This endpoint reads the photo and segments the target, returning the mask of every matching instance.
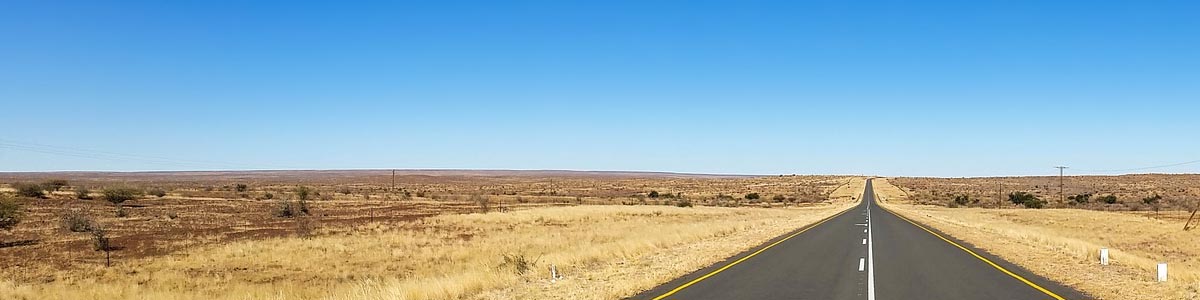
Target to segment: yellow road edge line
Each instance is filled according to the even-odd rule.
[[[857,207],[859,205],[855,205],[834,215],[825,218],[804,228],[801,230],[766,246],[750,254],[702,276],[677,287],[659,296],[652,299],[653,300],[660,300],[670,296],[692,285],[717,274],[752,257],[757,255],[762,252],[803,233],[845,213]]]
[[[984,262],[1006,274],[1058,300],[1064,300],[1066,299],[1032,282],[1021,276],[1014,273],[967,248],[944,237],[923,226],[888,209],[881,207],[885,211],[921,229],[958,248],[970,254],[976,258]]]

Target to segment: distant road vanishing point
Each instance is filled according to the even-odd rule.
[[[1046,279],[923,225],[910,221],[876,205],[872,184],[868,179],[861,204],[834,216],[777,238],[750,250],[637,295],[632,299],[908,299],[1087,299],[1087,295]]]

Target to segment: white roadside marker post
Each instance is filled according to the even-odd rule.
[[[1157,266],[1157,278],[1158,282],[1166,282],[1167,280],[1167,263],[1159,263]]]
[[[1101,248],[1100,251],[1100,264],[1103,265],[1109,265],[1109,249],[1107,248]]]

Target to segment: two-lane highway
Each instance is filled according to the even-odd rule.
[[[861,204],[828,219],[801,229],[731,258],[637,295],[634,299],[917,299],[1084,299],[1085,295],[1040,277],[936,231],[900,217],[876,205],[871,181],[867,181]]]

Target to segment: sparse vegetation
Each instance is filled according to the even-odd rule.
[[[155,197],[160,198],[165,197],[167,194],[165,190],[159,188],[155,188],[148,191],[148,194],[155,196]]]
[[[1084,193],[1086,194],[1081,194],[1069,196],[1066,198],[1073,204],[1085,204],[1089,203],[1090,199],[1093,195],[1089,193]]]
[[[804,195],[816,202],[826,201],[830,192],[847,181],[833,176],[738,178],[627,178],[617,177],[536,179],[525,177],[473,177],[468,180],[416,177],[411,181],[399,180],[396,189],[370,185],[371,179],[333,176],[300,180],[269,177],[253,178],[256,188],[246,200],[236,197],[236,186],[227,178],[212,177],[193,182],[160,181],[160,175],[139,178],[137,174],[122,174],[120,181],[101,178],[71,178],[73,193],[84,186],[118,182],[131,186],[170,191],[170,197],[149,201],[131,200],[122,204],[134,218],[95,217],[93,224],[104,222],[104,237],[110,239],[112,269],[101,274],[93,266],[105,263],[86,246],[95,242],[93,234],[61,234],[53,239],[1,250],[0,264],[31,266],[0,271],[0,299],[54,299],[127,298],[131,295],[162,295],[174,299],[251,298],[330,299],[356,292],[358,282],[346,280],[340,271],[352,266],[357,277],[378,279],[381,286],[402,281],[405,290],[417,291],[410,299],[468,298],[498,290],[494,280],[438,278],[448,270],[468,276],[493,276],[502,253],[529,255],[529,259],[544,257],[523,276],[507,271],[499,281],[510,288],[502,298],[546,298],[527,284],[535,276],[543,276],[551,262],[570,277],[588,267],[613,277],[592,283],[605,287],[601,298],[621,298],[627,284],[649,285],[678,275],[658,274],[651,280],[606,267],[615,257],[627,260],[654,254],[654,266],[669,264],[676,274],[734,253],[758,240],[735,241],[750,236],[773,237],[819,214],[832,213],[843,204],[769,210],[707,207],[717,195],[745,194],[746,185],[763,195]],[[68,210],[101,213],[110,202],[72,201],[31,201],[17,199],[28,207],[26,220],[41,220],[22,224],[9,235],[18,241],[38,240],[44,232],[67,231],[62,216]],[[452,269],[423,270],[434,257],[423,254],[424,249],[441,253],[463,253],[480,248],[489,253],[439,264]],[[716,243],[730,247],[712,258],[672,255],[661,250],[662,244],[696,253],[711,251]],[[606,231],[620,232],[619,240],[579,240],[579,232],[595,230],[598,224]],[[336,196],[338,201],[312,206],[294,193],[302,181],[311,201],[317,194]],[[502,202],[506,213],[460,214],[480,211],[479,203],[471,201],[474,194],[488,197],[490,212]],[[450,287],[431,294],[429,286],[456,282],[481,282],[485,290]],[[638,242],[641,232],[660,232],[666,230],[682,232],[670,235],[671,241]],[[638,196],[649,204],[615,212],[594,204],[638,203]],[[229,248],[263,246],[271,253],[241,248],[250,252],[227,256],[214,254]],[[564,235],[552,246],[534,240],[550,232]],[[275,217],[281,199],[291,200],[288,218]],[[481,220],[447,222],[443,217],[479,216]],[[395,198],[396,191],[420,193],[428,197]],[[353,187],[352,197],[345,197],[336,191],[340,187]],[[408,270],[425,279],[396,275],[395,270]],[[179,265],[201,266],[192,273],[177,271]],[[6,182],[39,181],[45,178],[6,178]],[[743,205],[740,197],[727,197],[731,206]],[[195,283],[183,288],[167,286],[169,282]],[[658,191],[658,198],[647,198],[649,186]],[[228,272],[243,267],[267,272]],[[96,199],[105,199],[102,187],[94,189]],[[578,209],[546,208],[566,204]],[[600,265],[562,256],[570,254]],[[265,197],[272,192],[271,201],[248,200]],[[226,273],[220,282],[211,274]],[[719,233],[721,238],[699,238]],[[576,281],[566,280],[559,284],[574,285]],[[273,260],[288,256],[287,263]],[[124,287],[139,287],[136,293]],[[482,220],[502,220],[489,224]]]
[[[103,251],[105,256],[105,267],[111,267],[111,252],[114,248],[106,230],[100,226],[96,226],[91,229],[92,237],[92,243],[94,251]]]
[[[1044,207],[1046,201],[1039,198],[1035,195],[1029,193],[1023,192],[1013,192],[1008,195],[1009,201],[1013,203],[1018,205],[1022,205],[1027,208],[1031,208],[1036,209]]]
[[[75,187],[75,195],[76,199],[83,200],[91,200],[93,199],[89,192],[91,192],[88,188],[84,187]]]
[[[478,194],[472,194],[469,201],[476,204],[479,208],[482,213],[486,213],[490,211],[490,200],[487,196]]]
[[[29,183],[18,183],[12,185],[16,192],[18,196],[32,198],[46,198],[46,194],[42,185]]]
[[[116,215],[119,217],[123,217],[127,214],[122,205],[125,201],[136,199],[141,196],[141,191],[137,189],[128,187],[111,187],[109,188],[105,188],[102,192],[105,201],[112,203],[116,208]]]
[[[756,200],[760,199],[760,195],[757,193],[749,193],[745,195],[744,198],[748,200]]]
[[[299,200],[309,200],[313,191],[312,190],[312,189],[306,186],[300,186],[295,189],[295,193],[296,195]]]
[[[94,222],[83,210],[77,209],[70,209],[65,211],[61,218],[61,225],[64,230],[71,232],[90,232],[96,227]]]
[[[272,214],[276,217],[286,218],[290,218],[311,215],[307,200],[289,201],[291,200],[280,200],[277,206],[273,210]]]
[[[58,191],[65,187],[69,185],[68,180],[58,179],[53,179],[47,181],[42,184],[45,189],[51,191]]]
[[[10,230],[18,224],[20,223],[24,215],[20,203],[8,196],[0,194],[0,230]]]
[[[1119,199],[1114,195],[1109,194],[1111,195],[1106,195],[1098,197],[1097,200],[1098,202],[1108,204],[1115,204],[1119,202]]]

